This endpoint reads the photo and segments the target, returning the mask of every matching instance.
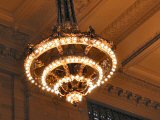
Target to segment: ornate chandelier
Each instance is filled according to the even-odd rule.
[[[89,32],[81,32],[78,27],[74,9],[74,5],[73,0],[57,0],[58,6],[58,15],[57,24],[54,28],[52,34],[46,39],[40,43],[36,45],[30,45],[28,49],[28,53],[24,64],[25,70],[26,75],[29,81],[42,89],[48,91],[46,92],[54,93],[60,96],[64,96],[69,103],[75,104],[81,101],[83,96],[85,96],[98,86],[99,86],[110,79],[116,69],[117,61],[113,48],[114,48],[112,42],[108,41],[96,34],[94,29],[91,26]]]

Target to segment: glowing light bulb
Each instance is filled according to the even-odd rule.
[[[34,83],[36,81],[32,80],[31,83]]]
[[[111,78],[111,75],[106,76],[109,78]]]

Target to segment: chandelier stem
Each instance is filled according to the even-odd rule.
[[[57,18],[58,24],[62,24],[63,20],[62,9],[62,1],[61,0],[57,0],[58,8],[58,20]]]
[[[74,1],[72,0],[57,0],[58,8],[58,19],[57,20],[58,24],[62,24],[61,25],[65,22],[71,22],[69,23],[73,24],[77,25],[77,20],[75,12],[74,3]]]
[[[65,21],[67,21],[71,22],[70,16],[70,12],[68,0],[64,0],[64,4],[65,14]]]
[[[70,0],[70,5],[71,9],[72,13],[71,11],[72,15],[73,23],[76,24],[77,24],[77,20],[75,12],[74,3],[74,1],[72,0]]]

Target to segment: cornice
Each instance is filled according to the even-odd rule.
[[[24,53],[14,48],[12,48],[0,43],[0,71],[3,73],[15,75],[17,76],[21,74],[21,71],[20,73],[22,66],[22,64],[21,63],[24,55],[22,54]]]
[[[1,40],[5,40],[6,42],[10,42],[17,45],[24,45],[26,42],[27,41],[30,39],[30,36],[20,31],[16,30],[16,28],[14,29],[10,27],[0,24],[0,38]]]
[[[138,94],[134,93],[131,91],[126,90],[122,88],[115,86],[111,84],[107,84],[106,88],[107,90],[107,95],[114,96],[114,97],[118,97],[118,99],[124,99],[129,101],[127,102],[131,102],[135,104],[136,105],[142,105],[147,107],[148,108],[152,108],[158,110],[160,110],[160,103],[151,99]],[[106,90],[105,93],[106,95]]]
[[[6,46],[5,45],[0,43],[0,58],[3,59],[3,58],[6,59],[7,58],[8,60],[8,58],[13,60],[17,62],[21,60],[23,57],[23,53],[14,48],[13,48]]]
[[[138,0],[132,5],[123,13],[114,21],[103,30],[101,34],[105,34],[107,35],[106,38],[110,40],[112,40],[117,44],[123,39],[127,36],[138,27],[143,23],[151,16],[157,11],[159,10],[160,6],[160,1],[156,0]]]
[[[121,72],[117,72],[111,81],[108,81],[107,85],[104,85],[99,88],[95,91],[98,91],[98,93],[96,92],[95,94],[103,94],[100,96],[104,96],[106,98],[110,96],[111,97],[116,99],[120,99],[122,101],[126,102],[130,104],[132,104],[136,106],[139,106],[146,109],[151,110],[151,109],[156,110],[160,110],[160,102],[158,98],[156,99],[155,100],[154,94],[150,95],[151,93],[155,93],[155,95],[159,94],[160,96],[160,87],[146,82],[144,81],[133,77]],[[131,85],[133,85],[133,89],[128,89],[128,87]],[[146,90],[148,91],[147,93],[143,94]],[[139,91],[140,89],[144,89],[140,92]],[[121,84],[126,84],[124,85],[119,85]],[[118,84],[115,84],[116,81]],[[132,90],[134,89],[138,89],[136,90]],[[118,82],[119,80],[121,82]],[[111,82],[114,81],[115,81],[115,82]],[[122,80],[124,81],[121,81]],[[150,91],[152,92],[149,92]],[[117,101],[118,103],[118,100]]]
[[[22,32],[13,30],[12,28],[5,26],[0,24],[0,71],[1,71],[5,73],[14,74],[18,75],[20,71],[21,67],[21,63],[24,56],[23,49],[24,51],[24,44],[29,38],[30,37],[26,34]]]

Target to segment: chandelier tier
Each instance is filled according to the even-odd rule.
[[[78,27],[76,18],[74,8],[73,0],[57,0],[58,10],[58,14],[57,25],[55,26],[51,35],[40,43],[36,45],[29,45],[28,52],[24,65],[26,75],[29,81],[42,89],[48,92],[57,94],[57,95],[65,97],[68,102],[75,104],[81,101],[83,97],[89,93],[95,88],[108,81],[114,73],[116,69],[117,61],[113,48],[114,48],[112,42],[108,41],[96,34],[94,29],[91,26],[89,32],[81,32]]]

